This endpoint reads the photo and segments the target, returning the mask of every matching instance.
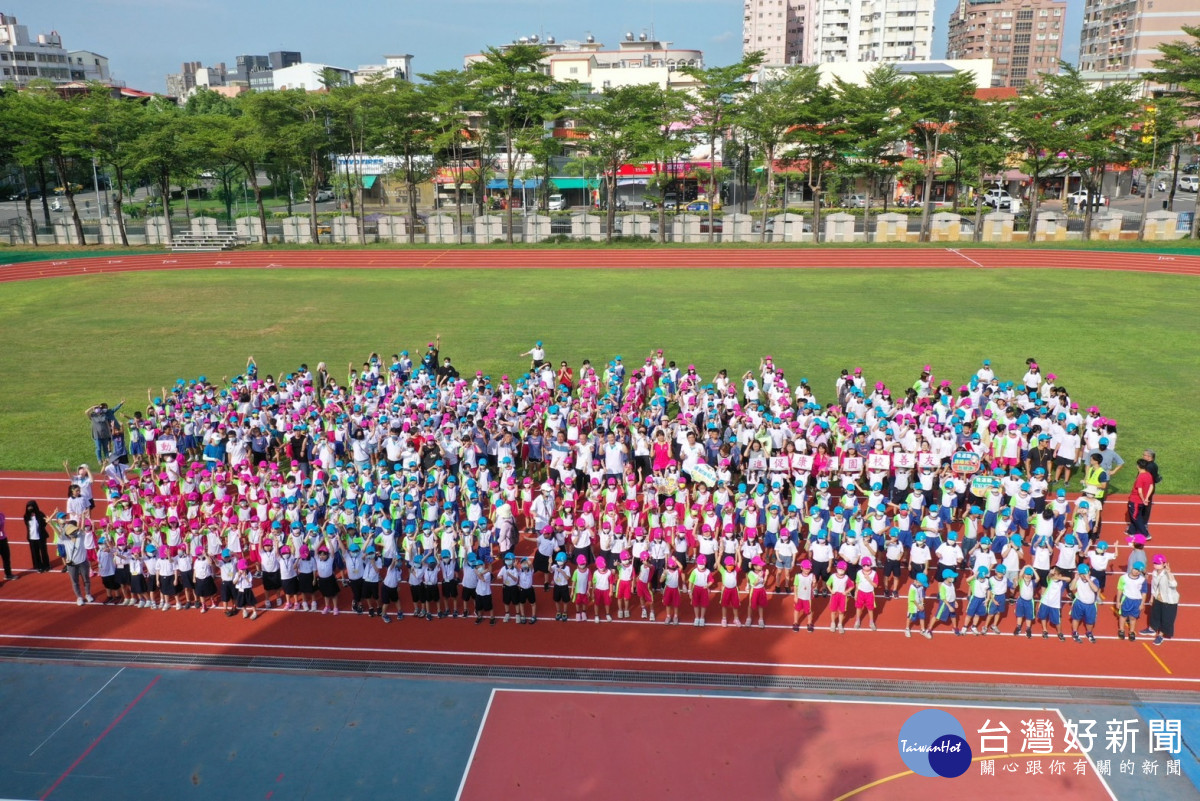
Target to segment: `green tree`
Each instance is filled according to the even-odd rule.
[[[1174,41],[1157,46],[1162,56],[1154,61],[1155,70],[1145,76],[1149,81],[1168,87],[1164,95],[1178,104],[1185,117],[1193,121],[1200,119],[1200,26],[1182,26],[1182,31],[1191,39]],[[1193,215],[1190,236],[1194,238],[1200,237],[1200,206]],[[1177,178],[1173,173],[1171,199],[1173,203]],[[1175,145],[1176,156],[1175,163],[1177,169],[1179,144]]]
[[[685,66],[681,71],[695,80],[697,84],[690,93],[694,129],[702,133],[709,146],[709,159],[712,167],[716,167],[716,144],[738,117],[744,98],[752,89],[750,75],[763,63],[763,53],[757,52],[745,56],[738,62],[730,65],[711,67]],[[718,174],[715,169],[708,174],[707,190],[708,204],[708,237],[710,242],[715,241],[714,210],[718,196],[715,180]]]
[[[533,128],[540,128],[553,112],[549,99],[555,82],[542,68],[543,49],[536,45],[517,44],[503,48],[488,47],[483,60],[471,65],[468,71],[474,87],[485,104],[489,125],[498,132],[505,149],[505,177],[507,193],[507,242],[513,243],[514,232],[512,199],[518,161],[519,142]]]
[[[93,87],[83,100],[85,124],[78,130],[77,149],[81,150],[90,145],[101,164],[111,171],[113,180],[112,205],[122,244],[129,245],[124,212],[125,193],[132,190],[132,178],[135,172],[138,157],[136,140],[144,124],[146,112],[141,102],[114,97],[110,88],[102,85]]]
[[[843,128],[850,136],[849,147],[855,158],[849,165],[853,171],[865,176],[864,199],[864,231],[870,232],[872,199],[883,178],[892,176],[898,161],[894,156],[895,143],[902,139],[909,126],[910,117],[904,109],[906,81],[893,66],[884,64],[870,70],[863,84],[853,84],[837,78],[835,84],[843,112]]]
[[[842,92],[830,86],[822,86],[812,95],[808,102],[798,109],[797,125],[788,132],[788,140],[795,155],[802,160],[807,184],[812,195],[812,213],[814,242],[821,229],[821,202],[830,172],[843,163],[845,153],[850,151],[857,139],[857,135],[847,122],[849,108]]]
[[[369,150],[400,157],[400,171],[405,186],[409,243],[415,242],[417,211],[417,189],[420,183],[432,177],[433,167],[431,152],[435,137],[432,106],[432,91],[424,86],[419,87],[403,79],[393,78],[383,82],[368,96],[366,110],[369,122],[367,145]]]
[[[924,171],[924,193],[920,235],[921,241],[928,241],[934,177],[939,167],[941,139],[957,127],[960,115],[973,112],[975,87],[974,74],[957,70],[952,76],[917,75],[908,82],[904,96],[904,107],[908,118],[909,130],[922,144]]]
[[[1055,101],[1046,90],[1043,83],[1026,85],[1022,90],[1008,118],[1006,138],[1031,180],[1028,241],[1035,241],[1039,213],[1041,181],[1051,166],[1058,162],[1058,154],[1069,144],[1068,137],[1060,126],[1059,110]]]
[[[737,123],[750,143],[762,156],[765,181],[761,208],[762,222],[760,229],[762,241],[766,240],[768,208],[775,189],[775,163],[789,133],[798,123],[804,106],[813,100],[820,88],[820,78],[816,67],[807,66],[790,68],[762,77],[754,92],[745,98]]]
[[[477,157],[477,137],[470,129],[467,109],[471,105],[473,91],[466,72],[459,70],[444,70],[420,76],[427,86],[426,93],[429,103],[432,142],[435,164],[446,166],[454,191],[458,243],[462,245],[464,232],[462,201],[462,188],[468,181],[469,155],[474,152]]]

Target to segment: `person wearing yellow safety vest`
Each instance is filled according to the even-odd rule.
[[[1093,531],[1099,533],[1102,521],[1103,501],[1107,490],[1110,477],[1108,472],[1102,467],[1102,457],[1099,453],[1093,452],[1084,470],[1083,481],[1083,495],[1094,498],[1096,503],[1092,505],[1095,510],[1095,518]]]

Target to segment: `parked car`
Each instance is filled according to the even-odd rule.
[[[1067,199],[1070,206],[1081,210],[1088,201],[1088,194],[1087,190],[1078,190],[1067,195]],[[1091,195],[1091,204],[1093,209],[1109,205],[1109,198],[1102,194],[1097,193]]]
[[[710,204],[706,201],[693,201],[686,206],[686,210],[690,212],[708,212],[710,209]]]
[[[669,194],[664,197],[663,204],[663,208],[668,211],[674,211],[678,209],[679,203],[677,195]]]
[[[1178,181],[1178,188],[1181,190],[1196,193],[1200,188],[1200,177],[1194,174],[1180,177]]]
[[[333,200],[335,196],[331,188],[321,188],[317,190],[315,200],[319,203]]]
[[[866,199],[864,194],[854,194],[846,197],[844,200],[842,205],[847,208],[865,208],[866,204]]]
[[[982,196],[982,201],[984,205],[1001,210],[1008,210],[1011,204],[1013,198],[1007,191],[997,187],[993,187],[988,189]]]
[[[563,195],[559,194],[551,194],[548,200],[548,211],[563,211],[567,209],[566,201]]]

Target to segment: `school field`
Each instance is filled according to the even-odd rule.
[[[1200,389],[1200,280],[1189,274],[1029,268],[973,270],[971,257],[961,254],[964,269],[922,268],[915,251],[860,251],[862,267],[787,269],[754,266],[753,251],[721,253],[726,269],[690,269],[686,251],[670,267],[644,267],[623,251],[619,269],[590,269],[593,263],[619,254],[563,251],[556,269],[525,269],[519,253],[483,254],[490,269],[445,269],[426,251],[427,269],[386,270],[388,254],[362,251],[372,269],[289,268],[295,252],[257,253],[267,269],[200,269],[86,274],[85,261],[64,259],[46,271],[73,275],[6,282],[0,290],[0,372],[5,377],[0,432],[0,468],[50,469],[89,460],[92,448],[84,409],[97,402],[126,400],[129,413],[179,378],[234,376],[252,354],[264,373],[285,373],[302,362],[325,361],[338,376],[374,349],[385,358],[404,348],[418,354],[436,333],[460,370],[499,375],[520,372],[528,362],[518,355],[542,338],[552,360],[602,363],[616,355],[636,366],[653,347],[709,376],[722,367],[737,376],[771,354],[793,383],[806,376],[823,402],[829,399],[839,369],[861,366],[870,381],[882,380],[899,393],[927,363],[957,386],[988,357],[1002,379],[1020,380],[1026,357],[1035,357],[1084,406],[1097,405],[1120,424],[1119,451],[1131,461],[1146,447],[1157,449],[1168,492],[1200,492],[1200,442],[1190,416]],[[322,264],[350,263],[352,253],[325,252]],[[817,258],[812,250],[789,256],[804,268]],[[1134,255],[1114,253],[1104,258],[1111,268]],[[1126,489],[1134,471],[1130,467],[1115,483]]]

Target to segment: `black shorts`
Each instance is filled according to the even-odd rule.
[[[337,597],[340,589],[336,578],[332,576],[328,577],[318,577],[318,587],[322,596],[327,599]]]
[[[102,584],[108,591],[114,591],[120,588],[120,581],[117,575],[115,574],[108,576],[102,576],[101,579]]]
[[[927,568],[927,564],[922,564],[912,563],[910,566],[910,579],[916,579],[920,575],[925,573]]]
[[[898,560],[886,559],[884,567],[884,577],[896,577],[898,578],[902,576],[902,563]]]
[[[1055,456],[1053,459],[1053,463],[1055,467],[1071,468],[1074,464],[1074,460],[1064,457]]]
[[[139,573],[139,574],[131,576],[131,582],[130,584],[131,592],[137,594],[145,594],[148,590],[148,585],[146,581],[145,576]]]
[[[173,575],[159,577],[159,589],[162,594],[168,597],[174,597],[178,592],[176,585],[175,578]]]
[[[393,604],[398,602],[398,588],[389,586],[382,583],[380,585],[380,601],[384,604]]]
[[[220,600],[224,603],[234,600],[235,594],[234,587],[232,582],[222,582],[220,589]]]
[[[315,589],[314,573],[299,572],[297,577],[299,592],[306,595],[310,595],[314,593]]]
[[[148,592],[157,592],[159,588],[159,577],[153,574],[152,575],[148,575],[144,578],[146,590]]]
[[[121,567],[118,567],[116,571],[116,575],[120,584],[124,586],[130,586],[131,582],[131,572],[128,566]]]
[[[411,584],[409,585],[412,602],[417,604],[425,602],[425,587],[421,584]]]
[[[367,599],[377,599],[379,596],[379,582],[371,582],[363,581],[362,598]]]
[[[458,599],[458,581],[454,579],[443,581],[441,588],[441,596],[447,599]]]
[[[530,587],[531,588],[524,588],[520,590],[520,598],[522,603],[535,604],[536,602],[536,596],[534,588]]]
[[[559,603],[566,603],[570,601],[570,589],[568,585],[554,585],[552,592],[554,602]]]
[[[212,576],[196,580],[196,592],[199,597],[204,598],[210,598],[217,594],[216,584]]]
[[[186,571],[179,571],[177,580],[178,586],[181,590],[190,590],[194,589],[194,571],[190,570]]]
[[[297,577],[296,577],[281,580],[283,592],[287,595],[292,596],[299,594],[299,581]]]
[[[279,569],[272,571],[262,571],[262,584],[264,591],[278,590],[282,587]]]
[[[246,608],[256,606],[256,598],[252,588],[241,590],[237,591],[237,608]]]
[[[515,586],[504,586],[502,589],[502,602],[505,604],[516,604],[521,602],[521,597],[520,588],[514,585]]]
[[[427,584],[422,586],[422,591],[425,602],[429,603],[438,602],[440,599],[440,594],[438,584]]]
[[[483,612],[492,611],[493,607],[493,599],[491,594],[486,595],[475,595],[475,608],[477,612]]]
[[[550,557],[539,552],[534,555],[533,562],[533,568],[534,572],[548,573],[550,566]]]
[[[462,594],[464,602],[469,602],[477,597],[475,589],[464,586],[462,590]]]

